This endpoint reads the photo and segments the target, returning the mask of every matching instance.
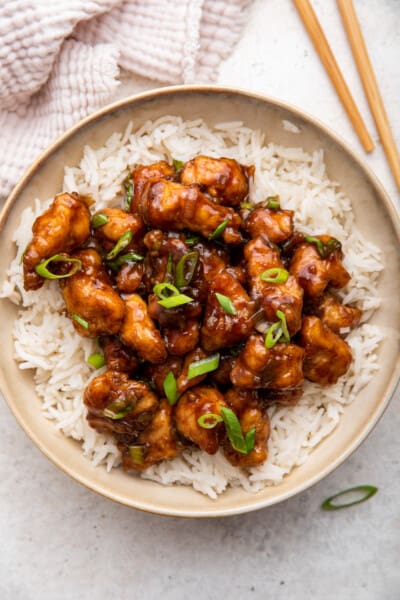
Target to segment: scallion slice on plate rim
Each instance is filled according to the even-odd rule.
[[[321,509],[330,511],[343,509],[364,502],[377,493],[378,489],[377,487],[370,485],[361,485],[349,488],[335,494],[326,499],[321,505]],[[360,498],[353,499],[347,502],[340,502],[343,497],[352,494],[358,494]],[[339,500],[339,503],[334,502]]]

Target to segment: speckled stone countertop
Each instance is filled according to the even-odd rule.
[[[398,391],[377,428],[345,464],[309,491],[278,505],[251,514],[225,519],[194,521],[148,515],[120,506],[90,492],[57,470],[25,437],[4,403],[0,402],[1,455],[0,566],[0,599],[5,600],[95,600],[109,599],[172,600],[181,599],[214,600],[224,596],[231,599],[340,600],[398,600],[400,596],[400,465],[399,461],[400,399]],[[248,24],[232,56],[222,65],[218,83],[252,89],[292,103],[319,118],[348,141],[357,152],[364,154],[290,0],[256,0],[251,9]],[[400,0],[354,0],[367,42],[395,137],[400,146]],[[334,0],[312,0],[351,89],[377,145],[374,154],[364,157],[395,201],[400,201],[371,119]],[[321,501],[332,493],[363,482],[379,486],[379,492],[370,502],[331,514],[320,510]],[[126,76],[116,97],[154,87],[154,82]]]

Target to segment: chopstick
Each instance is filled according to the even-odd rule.
[[[372,114],[393,175],[399,190],[400,190],[400,159],[396,144],[391,131],[390,126],[383,102],[361,30],[353,4],[351,0],[337,0],[338,5],[354,57],[370,108]]]
[[[309,1],[310,0],[293,0],[295,5],[322,62],[331,80],[353,126],[366,152],[370,152],[374,149],[374,145],[347,85],[341,72],[315,13]]]

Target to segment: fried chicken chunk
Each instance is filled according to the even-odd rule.
[[[138,203],[144,188],[148,181],[161,178],[166,179],[173,179],[176,174],[174,168],[165,161],[160,161],[149,165],[138,165],[131,174],[133,185],[133,197],[130,208],[132,212],[137,212]]]
[[[231,408],[238,418],[244,437],[251,429],[255,428],[255,442],[253,450],[246,454],[241,453],[235,450],[227,438],[223,444],[224,453],[227,459],[233,466],[244,467],[254,467],[263,463],[267,458],[267,443],[270,432],[270,421],[264,404],[259,400],[256,392],[249,390],[237,388],[232,388],[225,394],[225,400],[229,408]]]
[[[237,206],[248,194],[249,188],[248,177],[253,174],[253,169],[241,165],[235,160],[228,158],[214,158],[207,156],[200,155],[186,163],[183,168],[180,177],[182,183],[186,185],[197,184],[203,187],[206,193],[216,199],[218,203],[230,206]]]
[[[133,214],[117,208],[103,208],[94,215],[93,219],[98,215],[104,215],[108,219],[106,223],[98,227],[94,228],[94,237],[106,251],[110,251],[116,244],[123,234],[130,232],[132,235],[132,240],[129,245],[125,247],[124,252],[129,252],[129,250],[136,248],[138,243],[143,237],[145,230],[143,221],[139,215]]]
[[[263,281],[260,277],[265,271],[274,268],[284,269],[284,267],[277,249],[271,246],[261,235],[246,244],[244,253],[248,275],[251,280],[251,294],[253,299],[258,300],[265,314],[266,320],[273,323],[277,321],[277,309],[284,313],[289,333],[292,337],[300,328],[303,303],[303,291],[294,276],[290,275],[285,283],[275,283]]]
[[[76,194],[63,193],[56,196],[50,207],[41,215],[35,221],[32,228],[33,237],[23,255],[24,289],[29,290],[37,290],[43,285],[44,279],[36,273],[35,268],[41,261],[59,253],[69,253],[86,242],[90,234],[90,214],[87,204],[87,199]]]
[[[69,278],[59,280],[68,312],[71,317],[75,328],[79,334],[85,337],[93,337],[118,333],[124,316],[125,306],[123,301],[116,291],[112,288],[110,280],[106,272],[99,254],[92,248],[73,253],[72,257],[81,260],[82,268]],[[88,328],[79,323],[79,318],[87,322]]]
[[[172,230],[179,231],[186,229],[200,233],[208,238],[219,226],[224,227],[220,237],[228,244],[240,243],[242,239],[239,229],[241,222],[240,216],[233,209],[218,205],[207,198],[196,185],[187,186],[163,179],[152,181],[151,179],[145,186],[138,202],[137,210],[147,225],[158,228],[164,231]]]
[[[284,242],[293,235],[293,211],[280,209],[276,210],[260,207],[258,207],[251,211],[244,221],[244,228],[249,234],[251,238],[255,238],[260,235],[265,236],[272,243],[278,244]]]
[[[132,374],[138,369],[138,360],[132,349],[124,345],[118,337],[114,336],[108,336],[100,339],[100,344],[103,350],[105,360],[107,367],[110,371],[118,371]]]
[[[270,349],[266,348],[262,335],[253,334],[247,342],[244,348],[237,358],[231,373],[231,381],[236,386],[250,389],[269,388],[281,390],[292,389],[301,385],[303,381],[303,374],[302,365],[304,354],[303,348],[291,343],[279,343]]]
[[[336,383],[339,377],[346,373],[351,363],[352,359],[351,349],[346,342],[327,327],[318,317],[312,316],[304,317],[300,337],[300,345],[305,349],[305,355],[303,369],[305,378],[311,381],[324,385],[332,384]]]
[[[162,363],[167,357],[167,351],[163,340],[160,333],[148,313],[148,308],[146,302],[137,294],[132,294],[125,301],[126,307],[125,316],[121,327],[120,336],[123,342],[134,349],[142,360],[146,360],[152,363]]]
[[[140,285],[142,280],[143,274],[143,267],[142,263],[138,262],[127,262],[122,265],[117,274],[115,280],[117,289],[124,293],[130,294],[136,291]]]
[[[252,319],[254,312],[254,304],[241,284],[231,275],[226,271],[221,271],[210,284],[201,333],[201,340],[203,348],[207,351],[213,351],[222,348],[228,348],[246,340],[253,327]],[[222,294],[233,305],[228,312],[221,304],[216,294]]]
[[[178,401],[175,411],[175,421],[177,429],[182,436],[193,442],[203,450],[209,454],[216,454],[220,443],[220,438],[223,427],[222,423],[218,423],[214,428],[208,429],[201,427],[198,423],[199,417],[210,413],[221,415],[221,407],[226,407],[224,396],[215,388],[207,386],[197,386],[192,388],[183,394]]]
[[[125,470],[133,469],[141,471],[156,463],[176,457],[183,450],[183,446],[178,441],[172,416],[172,408],[166,400],[162,400],[149,425],[138,437],[137,441],[130,447],[124,444],[118,445],[122,453],[122,462]],[[136,449],[132,452],[132,446]]]
[[[151,421],[159,405],[158,398],[147,383],[129,378],[129,374],[116,371],[108,371],[92,379],[86,387],[84,393],[84,403],[88,410],[87,420],[92,427],[102,434],[111,432],[133,438],[147,427]]]
[[[295,249],[290,266],[290,273],[295,276],[300,285],[303,289],[306,296],[311,297],[316,297],[322,294],[326,287],[329,285],[336,288],[344,287],[350,280],[350,275],[344,267],[342,263],[343,254],[339,246],[328,254],[326,258],[322,258],[318,252],[316,244],[307,242],[303,242]],[[315,236],[324,245],[332,244],[333,249],[335,246],[336,239],[326,236]]]
[[[336,333],[339,333],[341,329],[355,327],[359,322],[363,313],[360,309],[342,304],[336,296],[329,293],[325,293],[312,304],[312,312],[321,319],[323,323]]]

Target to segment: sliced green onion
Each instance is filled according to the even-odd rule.
[[[121,235],[114,247],[106,256],[106,260],[111,260],[115,258],[121,251],[129,245],[132,240],[133,236],[133,232],[131,231],[126,231],[125,233]]]
[[[104,356],[100,353],[93,353],[88,357],[87,362],[90,365],[97,369],[103,367],[106,363]]]
[[[36,273],[42,277],[48,279],[61,279],[70,277],[80,270],[82,266],[82,260],[75,258],[71,258],[66,255],[60,254],[56,254],[38,264],[35,268]],[[67,273],[63,275],[57,275],[48,270],[46,266],[54,262],[54,263],[61,262],[67,262],[72,263],[71,270]]]
[[[289,272],[285,269],[281,268],[272,268],[266,270],[260,275],[260,279],[267,282],[274,283],[284,283],[288,280],[289,276]]]
[[[173,166],[176,171],[177,171],[181,170],[184,164],[184,162],[179,160],[173,159]]]
[[[315,244],[317,251],[319,255],[322,259],[326,259],[330,254],[336,250],[340,250],[342,246],[339,240],[332,238],[325,243],[321,240],[313,236],[305,236],[304,240],[309,243]]]
[[[276,314],[277,316],[280,320],[282,331],[282,337],[284,342],[290,342],[290,337],[289,332],[287,327],[287,323],[285,314],[281,311],[277,309]]]
[[[237,417],[233,411],[229,408],[221,407],[221,411],[227,433],[229,439],[233,448],[237,451],[243,454],[247,454],[248,452],[245,438],[244,438],[240,423]]]
[[[375,495],[379,488],[369,485],[361,485],[354,487],[350,488],[336,494],[328,498],[320,505],[323,510],[336,510],[349,507],[363,502]],[[345,495],[357,494],[360,496],[355,499],[347,501],[341,501]],[[337,499],[340,503],[336,503]]]
[[[219,303],[222,307],[224,311],[228,314],[232,315],[236,315],[237,311],[232,302],[230,298],[224,295],[217,292],[215,294]]]
[[[217,353],[208,357],[201,359],[190,364],[188,369],[187,380],[189,380],[201,375],[214,371],[219,367],[220,358],[220,354]]]
[[[230,220],[226,219],[216,227],[216,228],[213,232],[207,239],[211,241],[214,240],[221,236],[228,224],[229,221]]]
[[[140,465],[144,463],[144,449],[142,445],[132,445],[128,447],[130,458],[131,458],[133,463],[137,464],[141,464]]]
[[[189,246],[193,246],[194,245],[200,240],[200,236],[199,236],[193,235],[195,236],[191,236],[185,239],[185,244]]]
[[[163,382],[163,388],[170,405],[174,405],[178,399],[177,384],[176,379],[173,372],[169,371]]]
[[[75,313],[71,315],[72,319],[73,319],[80,325],[85,329],[89,329],[89,325],[88,321],[87,321]]]
[[[109,405],[106,409],[103,410],[103,415],[113,420],[119,420],[125,417],[132,409],[132,405],[128,404],[124,401],[119,401],[117,400]]]
[[[240,204],[240,208],[244,209],[248,209],[251,210],[255,208],[255,205],[251,203],[247,202],[241,202]]]
[[[266,208],[273,210],[279,210],[280,208],[280,200],[279,195],[274,195],[276,196],[271,196],[267,197],[266,202]]]
[[[193,251],[186,254],[180,259],[176,267],[175,276],[175,281],[176,285],[179,289],[182,287],[189,285],[192,279],[198,262],[199,254],[197,251]]]
[[[123,184],[125,190],[126,198],[126,207],[128,210],[131,206],[132,201],[133,197],[133,184],[132,179],[130,174],[129,174],[124,181]]]
[[[254,449],[255,443],[255,438],[256,430],[254,426],[253,428],[246,433],[245,438],[247,453],[249,453]]]
[[[177,294],[179,295],[174,295],[169,297],[165,299],[159,300],[158,303],[159,304],[165,308],[169,308],[168,309],[177,307],[193,301],[193,299],[188,296],[184,294]]]
[[[281,324],[280,322],[276,322],[270,326],[266,333],[265,340],[265,344],[266,348],[270,349],[274,347],[281,337],[282,335],[282,329]]]
[[[172,276],[174,264],[173,257],[172,253],[168,253],[168,256],[166,268],[166,273]]]
[[[219,423],[223,421],[223,418],[219,415],[215,413],[208,413],[201,415],[197,420],[198,425],[203,428],[206,429],[211,429],[215,428],[218,424]]]
[[[95,229],[106,224],[109,220],[108,216],[102,213],[98,213],[93,216],[93,217],[91,221],[91,227]]]
[[[130,262],[139,262],[144,260],[144,257],[134,252],[130,252],[119,256],[113,261],[107,262],[107,266],[114,271],[118,271],[123,264]]]
[[[169,283],[165,282],[157,284],[153,287],[153,293],[154,293],[161,299],[165,299],[175,295],[179,295],[180,293],[178,289],[173,285]],[[166,293],[169,292],[171,293]]]

